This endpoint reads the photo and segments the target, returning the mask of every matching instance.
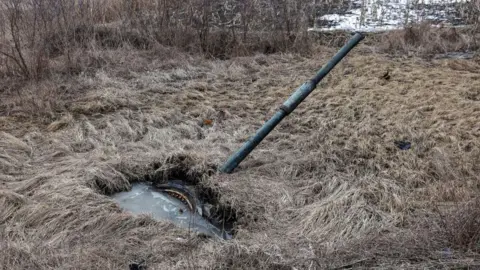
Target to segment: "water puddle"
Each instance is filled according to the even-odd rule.
[[[159,186],[155,186],[151,183],[145,182],[133,183],[130,191],[122,192],[113,195],[112,198],[119,203],[120,207],[125,211],[137,214],[150,214],[154,219],[170,221],[180,227],[191,230],[204,235],[212,237],[218,237],[227,240],[233,238],[229,231],[231,229],[222,229],[222,225],[213,224],[211,218],[212,214],[211,211],[212,205],[201,201],[195,196],[191,188],[185,185],[180,181],[170,181],[169,183]]]
[[[406,25],[412,23],[417,23],[428,21],[433,25],[446,24],[459,27],[464,23],[461,15],[462,3],[468,2],[465,0],[353,0],[349,1],[339,1],[335,4],[329,3],[322,4],[320,2],[316,7],[316,20],[313,28],[308,29],[311,31],[322,31],[343,30],[352,31],[373,32],[400,29]]]

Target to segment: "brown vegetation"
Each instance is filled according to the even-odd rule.
[[[62,56],[63,70],[78,70],[77,57],[87,51],[127,47],[141,49],[151,48],[153,44],[172,46],[194,53],[201,52],[208,56],[222,58],[248,53],[252,51],[276,52],[302,46],[308,24],[313,20],[307,12],[311,7],[311,1],[291,1],[255,0],[241,1],[199,0],[177,1],[151,0],[147,1],[137,0],[83,0],[79,1],[55,0],[5,0],[0,5],[0,22],[3,26],[0,30],[0,53],[6,68],[2,73],[22,75],[27,78],[38,78],[51,71],[50,63],[53,59]]]
[[[4,0],[0,4],[0,78],[15,76],[37,80],[53,74],[78,74],[88,69],[103,67],[106,63],[99,58],[103,51],[115,49],[132,50],[151,50],[160,45],[175,48],[191,53],[219,59],[263,53],[293,52],[307,54],[314,48],[313,44],[336,45],[344,40],[330,34],[310,35],[305,31],[315,21],[314,4],[321,5],[322,1],[254,0],[239,1],[231,0],[190,0],[184,1],[144,0]],[[478,27],[463,29],[432,29],[425,25],[418,27],[412,27],[395,34],[380,35],[383,44],[382,51],[390,52],[432,54],[440,52],[474,50],[478,47]],[[476,1],[471,1],[461,8],[461,12],[470,25],[477,25],[480,4]]]
[[[208,28],[208,34],[187,24],[160,20],[184,1],[157,1],[154,9],[149,1],[128,2],[139,8],[125,8],[121,2],[83,1],[93,4],[77,17],[68,16],[50,21],[37,17],[40,23],[23,36],[18,51],[14,41],[0,44],[8,56],[2,57],[0,95],[0,269],[128,269],[129,264],[140,263],[150,269],[268,269],[425,268],[479,267],[480,120],[480,62],[478,57],[468,60],[431,58],[434,53],[477,48],[474,30],[435,29],[420,25],[405,31],[371,35],[331,72],[312,95],[271,133],[233,175],[215,174],[215,169],[257,129],[292,92],[330,58],[347,35],[322,34],[323,43],[302,47],[286,34],[288,29],[298,36],[301,22],[288,24],[279,19],[284,28],[271,32],[265,39],[253,40],[259,32],[249,20],[239,22],[249,31],[232,33],[228,27],[228,37],[243,41],[227,53],[208,53],[216,43],[224,40],[221,29]],[[180,174],[221,194],[220,200],[238,211],[237,232],[233,241],[214,241],[198,237],[171,224],[123,212],[106,194],[128,189],[131,183],[149,175],[163,179],[172,174]],[[163,27],[141,28],[144,10],[154,11]],[[394,140],[409,140],[412,144],[412,149],[403,151],[395,147]],[[193,11],[202,11],[208,1],[189,1]],[[159,29],[171,39],[152,38]],[[10,10],[8,5],[19,1],[3,1],[3,11]],[[265,51],[259,47],[263,42],[275,50]],[[130,19],[116,26],[116,20],[123,17]],[[175,29],[180,24],[186,31]]]

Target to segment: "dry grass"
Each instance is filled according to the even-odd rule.
[[[297,53],[308,56],[317,44],[339,46],[345,34],[322,34],[318,37],[314,37],[306,31],[314,22],[314,5],[334,7],[345,5],[345,1],[274,0],[190,0],[173,2],[162,0],[84,0],[80,1],[60,0],[5,0],[0,3],[0,78],[5,79],[9,78],[39,81],[46,78],[67,74],[76,75],[108,66],[110,62],[103,55],[109,51],[152,50],[159,46],[173,47],[184,52],[216,59],[226,59],[242,56],[252,56],[258,53]],[[462,17],[474,29],[433,29],[426,25],[409,27],[406,31],[397,31],[379,36],[381,51],[395,54],[425,56],[454,51],[476,50],[479,45],[478,17],[480,10],[478,0],[457,7]],[[326,11],[317,8],[317,16]]]
[[[479,140],[480,60],[435,60],[430,57],[437,53],[478,50],[478,29],[434,29],[423,24],[401,31],[370,36],[327,77],[319,88],[262,143],[233,175],[215,174],[215,169],[249,137],[274,111],[296,87],[307,80],[335,51],[315,43],[338,47],[344,42],[346,34],[321,34],[319,38],[304,36],[306,9],[292,2],[252,1],[240,11],[242,32],[209,18],[213,26],[201,20],[184,21],[193,14],[169,15],[169,11],[198,10],[196,16],[211,14],[206,1],[137,1],[137,9],[115,0],[89,1],[81,8],[65,5],[59,17],[48,17],[52,5],[38,6],[37,13],[18,13],[18,48],[7,23],[0,26],[0,51],[13,55],[0,57],[0,259],[1,269],[126,269],[130,263],[143,263],[150,269],[241,269],[446,268],[475,265],[479,258],[478,206],[480,149]],[[123,213],[107,194],[128,189],[131,183],[148,177],[163,181],[171,175],[182,176],[222,195],[220,200],[239,211],[236,240],[221,243],[203,239],[167,223]],[[7,11],[19,11],[12,0],[0,3],[0,21],[11,21]],[[395,148],[394,140],[409,140],[414,147],[406,152]],[[388,69],[391,79],[380,78]],[[268,23],[259,23],[258,18],[267,18]]]
[[[456,52],[472,52],[478,50],[479,47],[478,40],[480,36],[478,25],[474,25],[469,27],[460,28],[442,27],[432,27],[428,22],[416,25],[409,26],[404,30],[390,31],[383,34],[374,36],[377,44],[381,44],[380,51],[399,56],[416,56],[429,58],[433,57],[437,54]]]
[[[404,268],[473,266],[478,259],[478,216],[479,204],[461,204],[478,197],[480,185],[479,105],[480,65],[479,60],[425,60],[418,58],[401,59],[370,53],[371,47],[361,45],[345,59],[310,97],[272,133],[232,175],[208,174],[245,141],[292,91],[312,75],[335,51],[326,47],[310,58],[289,54],[258,55],[222,61],[189,56],[172,49],[158,47],[155,52],[107,51],[98,56],[122,55],[122,60],[71,78],[61,76],[0,92],[0,246],[0,265],[6,269],[126,269],[129,263],[144,261],[149,269],[279,269]],[[240,214],[235,241],[217,242],[199,238],[170,224],[124,213],[106,194],[127,189],[131,183],[149,175],[163,177],[180,172],[219,192]],[[412,141],[412,150],[400,151],[393,143],[397,138]],[[44,89],[35,99],[18,98],[36,87]],[[380,78],[387,69],[392,77],[388,81]],[[451,211],[456,203],[467,212]]]

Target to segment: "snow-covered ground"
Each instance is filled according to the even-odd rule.
[[[317,25],[309,30],[318,30],[322,31],[335,30],[366,31],[364,32],[382,31],[402,28],[406,24],[414,22],[430,21],[434,24],[443,23],[449,23],[456,24],[459,19],[455,11],[455,4],[465,3],[467,0],[368,0],[351,0],[351,8],[341,14],[328,13],[320,14],[317,18]]]

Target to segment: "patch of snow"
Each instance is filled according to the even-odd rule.
[[[451,20],[454,10],[450,4],[463,3],[468,0],[419,0],[415,1],[409,0],[353,0],[352,2],[354,7],[343,14],[324,14],[316,19],[320,21],[327,22],[328,26],[323,26],[311,28],[308,31],[323,31],[340,30],[369,32],[384,31],[397,29],[401,29],[405,25],[412,22],[417,23],[423,21],[430,20],[444,22]]]

